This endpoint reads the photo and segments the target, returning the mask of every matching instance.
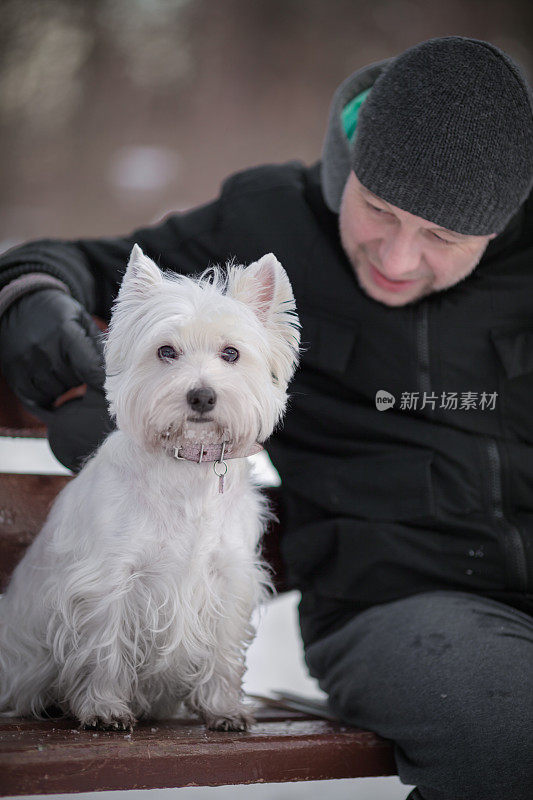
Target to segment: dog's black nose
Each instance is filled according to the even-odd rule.
[[[216,393],[212,388],[207,387],[205,388],[195,388],[190,390],[187,394],[187,402],[194,411],[202,414],[212,410],[216,403]]]

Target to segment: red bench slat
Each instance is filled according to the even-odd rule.
[[[78,731],[73,720],[56,719],[52,720],[0,719],[0,791],[2,795],[34,794],[215,785],[264,782],[277,782],[393,775],[396,771],[390,743],[371,733],[293,712],[264,709],[257,713],[258,722],[246,733],[207,732],[201,723],[188,719],[147,722],[138,725],[132,733]]]

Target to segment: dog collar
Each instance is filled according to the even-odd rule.
[[[246,450],[232,450],[230,442],[224,442],[216,444],[206,444],[200,443],[188,444],[173,448],[173,457],[178,460],[186,460],[198,463],[207,463],[212,462],[214,471],[219,479],[219,493],[223,493],[224,489],[224,478],[228,469],[225,459],[242,458],[253,455],[263,450],[263,446],[256,441],[251,447]]]
[[[263,450],[262,445],[256,442],[246,451],[241,450],[233,451],[229,442],[221,442],[223,443],[211,444],[196,443],[182,445],[178,447],[174,447],[174,457],[178,460],[186,460],[198,463],[211,462],[221,462],[227,459],[247,457],[255,454]]]

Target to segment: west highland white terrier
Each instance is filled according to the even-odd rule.
[[[14,714],[42,716],[51,705],[78,719],[82,727],[131,729],[137,719],[171,717],[184,705],[214,730],[245,730],[253,718],[241,695],[246,648],[254,636],[251,613],[268,592],[269,576],[259,554],[259,542],[269,515],[266,501],[252,481],[247,456],[259,450],[282,417],[299,350],[299,326],[291,285],[283,268],[271,253],[247,267],[229,264],[225,271],[212,267],[197,279],[163,272],[135,244],[115,303],[105,343],[106,395],[117,426],[57,497],[43,528],[15,570],[5,596],[0,600],[0,709]]]

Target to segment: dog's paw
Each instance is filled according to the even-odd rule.
[[[222,715],[214,717],[206,718],[206,726],[209,730],[220,731],[236,731],[240,732],[247,731],[248,729],[253,723],[255,721],[252,715],[246,711],[233,715],[226,716]]]
[[[99,715],[95,715],[81,722],[80,727],[83,730],[123,731],[132,732],[136,721],[132,715],[111,716],[105,718]]]

